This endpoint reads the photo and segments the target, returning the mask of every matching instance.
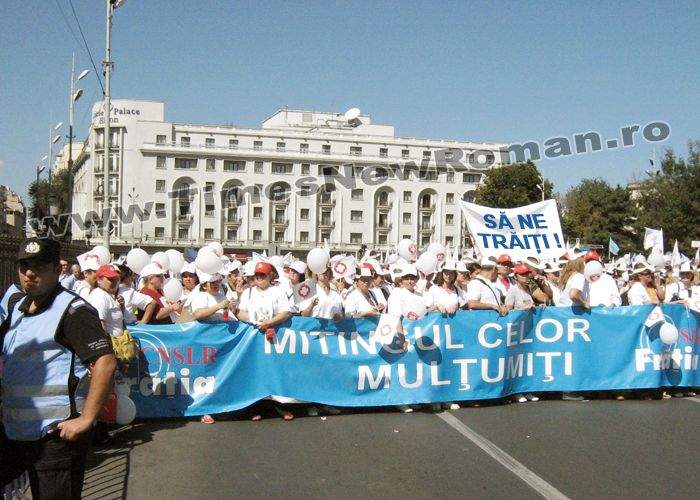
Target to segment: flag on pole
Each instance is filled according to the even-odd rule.
[[[644,249],[654,248],[661,254],[663,254],[663,230],[661,229],[658,230],[645,227],[644,244]]]
[[[675,267],[679,267],[682,263],[682,259],[680,254],[677,240],[675,240],[675,241],[671,258],[671,266],[675,268]]]
[[[609,252],[613,255],[617,256],[619,252],[620,249],[618,245],[613,241],[611,237],[609,237]]]

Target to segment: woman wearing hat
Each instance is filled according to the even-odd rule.
[[[571,306],[575,305],[590,309],[588,293],[588,289],[583,271],[585,266],[583,258],[579,257],[568,261],[561,275],[559,286],[563,288],[561,295],[559,299],[558,306]]]
[[[120,276],[120,284],[116,295],[123,297],[124,301],[124,320],[127,326],[138,322],[147,324],[152,316],[156,308],[154,299],[136,290],[133,286],[134,275],[131,269],[124,264],[117,266]],[[133,311],[143,311],[142,319],[138,321]]]
[[[687,304],[689,299],[693,297],[693,273],[689,262],[685,262],[680,266],[679,273],[679,279],[672,283],[667,284],[665,288],[664,302],[669,303],[676,303]]]
[[[633,267],[632,274],[639,280],[633,283],[627,293],[629,305],[660,304],[665,297],[664,288],[659,281],[654,275],[655,269],[644,262],[637,262]]]
[[[373,280],[371,266],[363,262],[357,270],[355,278],[355,287],[347,296],[344,302],[345,313],[354,317],[362,317],[379,316],[385,308],[378,300],[371,290]]]
[[[164,296],[162,291],[164,270],[157,263],[152,263],[145,266],[142,270],[140,275],[144,283],[140,291],[154,299],[156,303],[154,314],[148,324],[173,324],[170,315],[173,313],[179,313],[182,309],[182,304],[178,302],[174,304],[164,305],[162,300]],[[140,312],[137,319],[141,320],[143,316]]]
[[[447,260],[436,275],[434,279],[434,285],[426,293],[426,302],[432,309],[436,309],[444,314],[454,314],[458,309],[462,309],[466,307],[467,301],[466,294],[463,289],[456,286],[457,274],[457,263],[452,260]]]
[[[552,293],[551,305],[558,305],[562,291],[559,286],[561,269],[559,262],[547,262],[544,267],[544,271],[547,284]]]
[[[97,269],[96,273],[97,285],[87,296],[87,300],[97,311],[104,330],[112,337],[116,337],[121,335],[125,326],[123,313],[124,299],[117,295],[120,279],[120,273],[111,265],[103,265]]]
[[[222,321],[235,320],[235,314],[236,302],[228,300],[222,290],[222,286],[223,276],[217,273],[210,274],[199,272],[198,277],[201,283],[201,292],[195,294],[190,303],[190,305],[194,318],[199,321],[205,320],[210,321]]]
[[[312,308],[302,311],[302,316],[312,316],[316,318],[329,319],[336,321],[341,321],[344,315],[342,298],[338,292],[332,288],[331,283],[332,271],[328,268],[322,273],[315,274],[316,286],[316,295],[312,302]]]
[[[529,281],[533,272],[525,264],[518,264],[512,269],[515,277],[515,284],[509,288],[505,298],[505,304],[508,311],[515,309],[522,310],[527,310],[534,309],[536,305],[529,286]]]

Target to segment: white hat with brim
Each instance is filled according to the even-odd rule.
[[[638,275],[646,272],[650,272],[654,273],[656,269],[644,262],[639,262],[634,265],[632,270],[631,273],[633,275]]]
[[[494,267],[497,265],[495,261],[490,258],[486,257],[484,257],[480,260],[479,264],[481,268]]]
[[[201,284],[219,281],[223,280],[223,276],[221,274],[217,273],[212,274],[206,273],[202,271],[197,271],[197,275],[198,279]]]
[[[301,260],[297,260],[289,265],[289,268],[297,272],[298,274],[303,275],[306,273],[307,268],[307,264]]]
[[[240,269],[244,266],[241,262],[237,260],[234,260],[226,264],[224,268],[226,273],[229,274],[233,272],[240,271]]]
[[[395,269],[393,274],[395,278],[402,278],[406,276],[418,276],[418,272],[414,264],[408,264]]]
[[[544,272],[549,273],[554,273],[559,272],[561,271],[561,267],[558,263],[546,262],[543,267]]]
[[[469,272],[467,266],[467,264],[463,261],[458,261],[456,265],[456,269],[458,272],[462,272],[464,273]]]
[[[691,267],[690,261],[685,261],[687,262],[682,263],[679,270],[680,273],[692,273],[693,271]]]
[[[542,262],[536,257],[533,256],[529,256],[522,262],[528,266],[538,270],[544,270],[544,266]]]
[[[449,259],[444,261],[440,267],[440,271],[458,271],[458,263],[451,259]],[[465,269],[466,271],[466,267],[465,265]]]
[[[89,252],[77,256],[77,261],[81,268],[81,271],[96,271],[100,268],[99,260],[99,256],[96,255]]]
[[[156,263],[152,263],[145,266],[140,273],[141,278],[146,278],[152,276],[163,276],[166,272],[162,267]]]
[[[255,274],[255,265],[256,263],[252,260],[250,260],[243,265],[243,276],[246,277],[253,277]]]
[[[194,262],[190,263],[185,263],[180,271],[180,275],[184,274],[185,273],[196,275],[196,268]]]

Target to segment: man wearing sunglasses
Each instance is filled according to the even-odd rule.
[[[2,323],[0,327],[0,341],[4,366],[2,374],[2,425],[0,429],[0,487],[5,485],[28,470],[33,498],[81,498],[87,450],[93,425],[112,385],[116,364],[109,338],[104,331],[94,308],[76,294],[63,288],[58,281],[61,270],[59,262],[60,244],[52,239],[30,238],[20,245],[18,253],[19,281],[21,289],[11,288],[2,300]]]

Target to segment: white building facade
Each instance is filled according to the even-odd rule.
[[[265,120],[260,128],[170,123],[165,121],[164,103],[150,101],[112,100],[109,198],[112,207],[111,244],[175,247],[200,246],[210,241],[219,241],[231,251],[263,250],[273,244],[281,251],[302,251],[326,242],[335,250],[356,251],[363,246],[388,250],[403,238],[411,238],[421,246],[433,241],[464,247],[470,245],[458,199],[470,200],[485,171],[507,162],[507,145],[395,137],[393,126],[377,125],[358,111],[342,113],[281,109]],[[74,161],[73,212],[81,218],[93,211],[94,224],[72,224],[73,239],[87,239],[97,244],[102,240],[104,145],[102,103],[93,106],[93,120],[86,146]]]

